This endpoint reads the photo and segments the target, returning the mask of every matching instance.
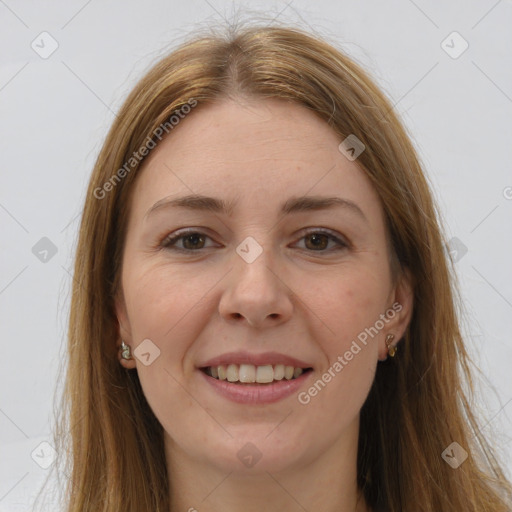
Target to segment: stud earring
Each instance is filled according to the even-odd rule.
[[[391,343],[395,336],[392,334],[388,334],[385,341],[386,345],[388,349],[388,353],[390,357],[394,357],[396,353],[397,349],[397,347],[396,346],[392,346]]]
[[[121,357],[125,360],[130,360],[132,359],[131,355],[131,351],[130,346],[129,346],[122,340],[121,344],[121,348],[122,352],[121,353]]]

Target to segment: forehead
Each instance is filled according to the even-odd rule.
[[[156,202],[166,197],[193,193],[219,197],[228,201],[237,200],[236,208],[255,210],[277,210],[288,197],[310,195],[336,195],[358,203],[368,217],[374,217],[374,222],[382,221],[379,198],[370,181],[355,161],[349,161],[338,149],[341,139],[328,124],[308,109],[295,103],[276,99],[245,99],[241,100],[225,100],[211,104],[199,106],[180,122],[173,130],[147,157],[135,183],[136,192],[132,206],[135,215],[142,216]]]

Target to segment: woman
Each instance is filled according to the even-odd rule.
[[[388,100],[360,67],[334,47],[295,28],[253,27],[225,37],[213,35],[194,38],[155,65],[129,95],[111,128],[91,177],[79,235],[70,319],[66,411],[59,440],[70,430],[69,511],[286,510],[428,512],[509,511],[511,488],[478,427],[465,390],[469,362],[460,333],[453,270],[448,264],[438,212],[414,149]]]

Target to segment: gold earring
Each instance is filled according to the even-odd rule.
[[[392,346],[391,343],[394,338],[394,335],[392,334],[388,334],[385,341],[386,345],[388,349],[388,353],[390,357],[394,357],[396,353],[397,349],[397,347],[396,346]]]

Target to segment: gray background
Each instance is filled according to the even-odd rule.
[[[295,24],[329,38],[365,66],[392,99],[412,135],[444,217],[454,256],[467,318],[464,330],[469,350],[488,381],[477,376],[483,387],[476,409],[482,414],[483,430],[500,446],[498,453],[512,474],[512,338],[512,175],[510,168],[512,157],[512,1],[348,1],[230,2],[226,0],[191,0],[184,2],[85,1],[47,2],[0,0],[0,146],[1,151],[0,190],[0,322],[1,336],[0,385],[0,512],[30,510],[33,497],[49,470],[53,458],[51,444],[52,408],[66,333],[73,252],[86,185],[104,136],[126,94],[148,67],[194,29],[233,18],[234,10],[243,21],[264,12],[266,17]],[[39,252],[47,247],[47,237],[58,252]],[[53,39],[59,47],[47,57]]]

